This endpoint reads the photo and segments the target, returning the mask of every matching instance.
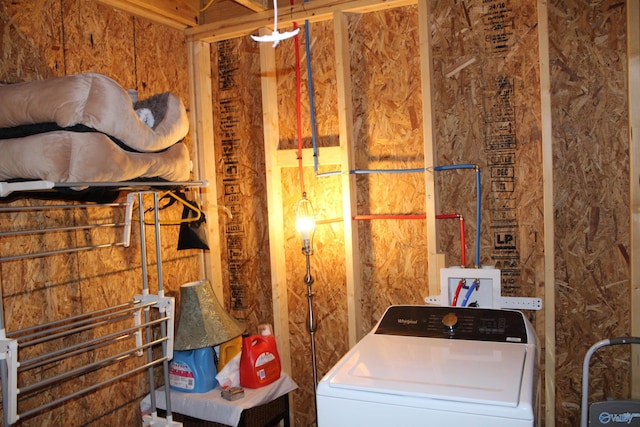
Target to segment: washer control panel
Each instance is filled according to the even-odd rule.
[[[397,335],[436,338],[484,341],[516,343],[520,344],[527,343],[528,339],[527,335],[526,320],[521,312],[512,310],[504,310],[473,308],[433,306],[400,305],[389,307],[378,324],[374,334]]]

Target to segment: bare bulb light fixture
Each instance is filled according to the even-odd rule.
[[[309,252],[309,255],[313,254],[313,250],[312,243],[316,225],[315,216],[312,204],[307,198],[305,192],[302,199],[298,203],[296,217],[296,227],[302,238],[303,242],[303,246],[302,250],[305,255]]]
[[[317,377],[317,371],[315,342],[316,322],[313,310],[313,296],[312,287],[314,280],[311,274],[310,263],[310,257],[313,253],[313,238],[315,231],[316,221],[312,203],[307,198],[304,192],[303,197],[298,203],[296,217],[296,227],[303,241],[302,252],[305,256],[306,260],[306,273],[304,281],[307,287],[308,313],[308,328],[310,335],[312,362],[314,404],[317,418],[317,401],[316,397]]]

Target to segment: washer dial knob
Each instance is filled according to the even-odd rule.
[[[443,316],[442,321],[442,323],[445,327],[450,335],[454,335],[455,329],[458,323],[458,316],[454,313],[450,312]]]

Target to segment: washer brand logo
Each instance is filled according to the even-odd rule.
[[[631,424],[634,418],[640,418],[640,413],[623,413],[613,414],[606,412],[601,412],[599,416],[599,420],[601,424],[618,423]]]
[[[419,322],[417,320],[413,319],[405,319],[401,318],[397,320],[398,324],[407,325],[415,325]]]

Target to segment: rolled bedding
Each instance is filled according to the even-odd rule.
[[[183,143],[177,143],[163,151],[155,153],[140,153],[124,150],[112,142],[108,136],[96,132],[82,133],[63,131],[55,131],[14,139],[0,140],[0,180],[20,179],[31,180],[45,180],[55,182],[114,182],[127,181],[143,178],[157,178],[169,181],[187,181],[190,176],[190,160],[188,150]]]
[[[84,73],[24,83],[0,85],[0,128],[10,128],[26,125],[44,123],[55,123],[62,128],[83,125],[110,136],[120,141],[134,151],[151,153],[163,150],[182,140],[188,134],[189,122],[185,107],[179,97],[169,92],[157,95],[134,105],[131,95],[111,78],[98,73]]]

